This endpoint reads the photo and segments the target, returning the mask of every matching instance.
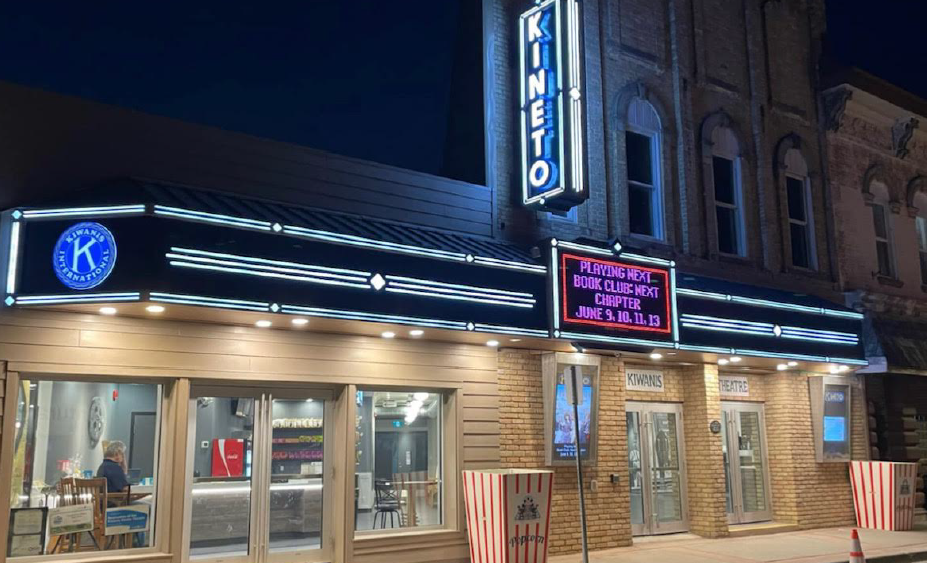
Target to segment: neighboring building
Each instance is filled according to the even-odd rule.
[[[620,0],[582,2],[583,51],[572,49],[575,0],[524,5],[490,0],[483,2],[487,186],[473,185],[0,83],[0,281],[0,359],[5,377],[0,471],[13,485],[0,495],[12,518],[0,518],[0,545],[13,519],[18,554],[70,549],[74,535],[29,531],[76,486],[102,510],[108,504],[149,503],[153,531],[106,535],[99,518],[78,549],[89,557],[137,545],[138,563],[204,561],[462,562],[471,557],[465,529],[484,521],[485,508],[467,512],[462,469],[555,467],[550,529],[523,538],[548,543],[552,553],[576,552],[580,545],[576,481],[563,375],[568,366],[581,366],[588,508],[592,549],[629,545],[635,536],[690,531],[710,538],[749,532],[746,523],[769,522],[764,531],[851,524],[855,516],[846,460],[869,457],[861,380],[850,371],[865,365],[861,313],[842,306],[815,91],[824,3],[789,0],[747,5],[701,0],[684,10],[675,2]],[[556,38],[565,58],[585,68],[555,107],[546,81],[526,82],[546,102],[521,125],[518,41],[534,41],[525,55],[545,63]],[[124,441],[131,491],[76,481],[121,451]],[[513,34],[523,10],[551,10],[562,7],[563,35],[535,18],[522,39]],[[540,142],[522,150],[522,126],[530,139],[573,139],[561,154]],[[537,172],[523,194],[523,159]],[[558,192],[552,170],[573,184]],[[447,164],[459,170],[465,157],[456,153]]]
[[[927,136],[919,127],[927,115],[927,102],[862,71],[851,69],[833,73],[828,79],[822,102],[827,110],[828,176],[833,196],[841,279],[848,305],[867,314],[865,338],[867,355],[871,365],[865,369],[873,459],[921,462],[921,473],[927,471],[927,355],[927,170]],[[918,507],[924,513],[924,482],[918,482]]]

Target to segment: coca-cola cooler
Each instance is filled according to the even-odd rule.
[[[906,463],[871,461],[850,461],[850,472],[858,527],[897,531],[911,530],[913,526],[917,483],[917,465],[913,463]]]
[[[212,450],[211,476],[216,477],[237,477],[244,475],[245,458],[245,441],[242,439],[213,439]]]
[[[547,561],[553,478],[552,471],[537,470],[499,469],[495,470],[463,471],[463,479],[467,518],[467,524],[472,563],[543,563]]]

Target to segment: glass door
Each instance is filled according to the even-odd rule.
[[[772,516],[769,487],[768,457],[766,450],[765,423],[762,404],[722,402],[723,415],[722,442],[724,461],[728,518],[731,524],[756,522],[770,520]]]
[[[648,535],[678,532],[687,530],[684,452],[682,438],[682,406],[678,404],[656,403],[628,403],[626,407],[632,532],[636,535]]]
[[[185,506],[185,560],[215,563],[283,563],[324,560],[330,551],[323,541],[323,516],[328,496],[326,454],[328,444],[330,396],[288,389],[264,390],[195,387],[191,395],[189,418]]]

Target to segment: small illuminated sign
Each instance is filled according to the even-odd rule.
[[[521,134],[523,199],[524,205],[553,210],[566,210],[588,199],[584,165],[584,126],[581,60],[583,53],[579,4],[577,0],[545,0],[523,13],[519,18],[521,119]]]
[[[52,263],[55,274],[64,285],[74,290],[87,290],[99,285],[112,273],[116,260],[116,244],[112,233],[104,226],[95,222],[82,222],[69,227],[60,236],[53,250]]]
[[[561,325],[589,325],[602,328],[629,332],[671,334],[672,328],[669,271],[662,269],[565,253],[561,257],[561,281],[560,297]]]

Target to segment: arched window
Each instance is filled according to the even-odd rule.
[[[872,181],[869,190],[873,197],[870,205],[872,210],[874,233],[876,244],[877,268],[880,275],[891,278],[896,278],[896,273],[893,249],[892,232],[889,210],[889,193],[887,187],[879,181]]]
[[[816,269],[816,251],[814,241],[813,210],[807,164],[801,153],[797,149],[793,148],[787,151],[784,160],[787,203],[792,265],[799,267]]]
[[[713,189],[717,230],[717,239],[718,251],[723,254],[742,256],[747,256],[744,232],[744,219],[740,149],[736,137],[730,128],[719,126],[714,129],[711,136]]]
[[[918,209],[918,213],[916,217],[916,230],[918,243],[919,257],[922,284],[927,285],[927,193],[919,192],[914,197],[914,206]]]
[[[661,172],[661,133],[662,129],[659,117],[651,104],[640,98],[636,97],[631,100],[628,108],[626,132],[626,150],[628,177],[628,197],[630,232],[637,235],[642,235],[664,240],[662,183]]]

